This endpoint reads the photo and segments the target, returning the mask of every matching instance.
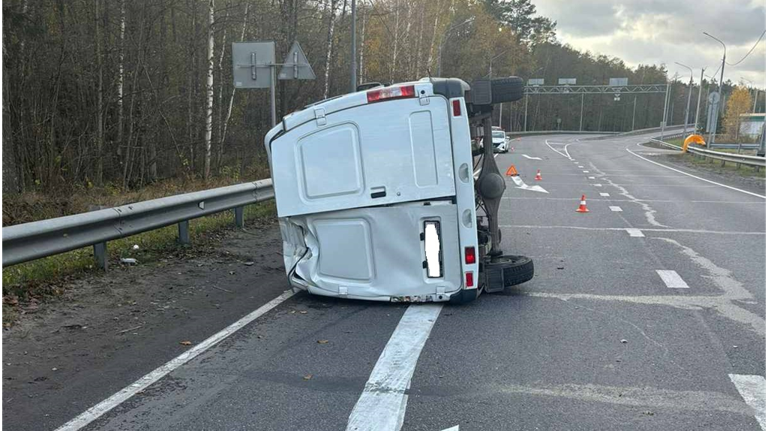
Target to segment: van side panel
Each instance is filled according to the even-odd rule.
[[[271,142],[272,171],[278,214],[282,217],[455,196],[454,171],[447,100],[441,96],[421,98],[402,99],[368,104],[336,112],[323,117],[323,121],[310,121],[282,134]]]

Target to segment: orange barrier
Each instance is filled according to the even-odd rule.
[[[701,135],[695,134],[691,134],[693,135],[688,136],[684,141],[682,149],[683,152],[687,152],[687,147],[688,149],[689,144],[694,143],[702,146],[706,146],[706,142]]]

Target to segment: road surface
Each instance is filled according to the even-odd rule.
[[[514,152],[496,158],[501,172],[514,163],[527,187],[520,188],[510,177],[500,213],[504,250],[533,257],[537,274],[532,281],[501,294],[485,295],[467,306],[381,304],[284,294],[271,303],[286,286],[273,279],[256,280],[250,289],[271,292],[247,303],[251,306],[232,315],[229,324],[245,316],[243,327],[193,358],[156,370],[176,355],[158,355],[114,374],[110,369],[118,360],[106,361],[99,369],[74,372],[71,382],[91,378],[84,396],[56,391],[23,417],[4,411],[4,423],[14,429],[54,429],[71,420],[69,429],[106,430],[312,429],[495,430],[655,430],[688,429],[765,430],[765,190],[729,182],[669,165],[655,155],[666,151],[636,145],[643,137],[633,136],[594,140],[562,135],[513,139]],[[227,326],[218,321],[194,340],[193,348]],[[576,213],[581,195],[586,195],[589,213]],[[538,168],[544,180],[533,181]]]

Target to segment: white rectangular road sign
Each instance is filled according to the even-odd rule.
[[[233,75],[235,88],[271,88],[272,74],[271,68],[275,65],[275,44],[272,40],[267,42],[244,42],[232,44]]]

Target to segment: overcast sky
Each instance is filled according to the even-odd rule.
[[[557,38],[580,50],[620,57],[632,68],[640,64],[666,64],[671,76],[676,72],[690,78],[689,70],[674,64],[680,62],[694,69],[695,80],[698,81],[701,67],[706,67],[705,75],[714,73],[722,60],[722,45],[701,33],[706,31],[724,42],[727,48],[726,62],[738,62],[750,49],[766,27],[766,0],[532,0],[540,14],[557,21]],[[766,85],[766,46],[764,37],[749,57],[737,66],[726,66],[724,79],[738,82],[743,77],[763,89]]]

